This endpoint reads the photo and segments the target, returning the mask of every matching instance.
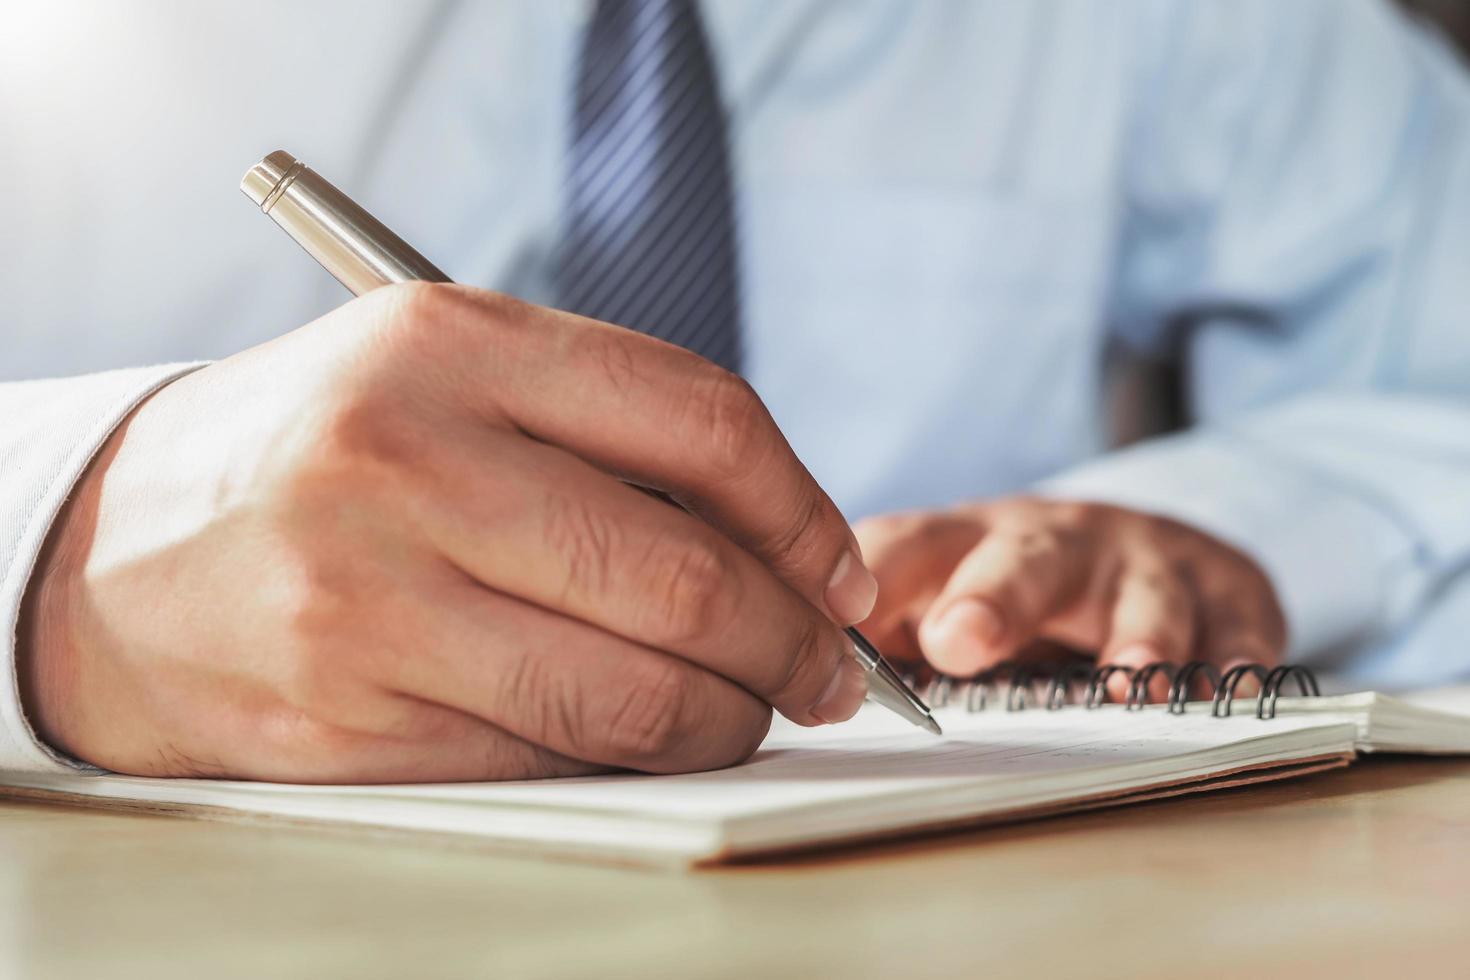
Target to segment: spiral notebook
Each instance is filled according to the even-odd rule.
[[[1361,752],[1470,753],[1470,687],[1401,698],[1369,693],[1317,698],[1300,675],[1291,697],[1281,696],[1281,676],[1257,698],[1231,700],[1228,685],[1218,683],[1215,701],[1186,702],[1187,683],[1171,685],[1168,703],[1142,704],[1142,685],[1130,686],[1126,704],[1101,704],[1105,684],[1094,674],[1085,685],[1016,675],[1001,683],[935,685],[929,690],[946,735],[937,739],[870,705],[845,725],[809,730],[778,722],[753,760],[731,769],[675,776],[618,775],[509,783],[378,786],[309,786],[203,780],[169,780],[107,775],[0,775],[7,795],[202,817],[242,817],[315,822],[457,837],[534,854],[664,866],[689,866],[775,856],[793,851],[1040,816],[1285,778],[1347,765]]]

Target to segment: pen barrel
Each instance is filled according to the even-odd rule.
[[[241,190],[304,249],[356,296],[387,284],[410,281],[449,282],[449,277],[321,176],[284,151],[276,151],[251,168],[241,181]]]

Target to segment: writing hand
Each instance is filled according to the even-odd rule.
[[[211,775],[293,781],[408,781],[535,777],[625,767],[662,773],[722,766],[749,756],[765,734],[772,706],[802,725],[845,720],[860,706],[867,682],[839,628],[866,616],[875,591],[846,522],[796,459],[760,401],[741,380],[680,349],[629,331],[460,286],[411,284],[378,290],[293,333],[180,379],[149,398],[103,448],[53,531],[27,599],[20,662],[27,709],[41,735],[63,751],[108,769],[147,775]],[[650,497],[622,480],[666,490],[698,517]]]

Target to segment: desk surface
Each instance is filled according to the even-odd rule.
[[[1464,975],[1470,955],[1470,761],[1395,758],[1282,784],[831,854],[778,865],[675,874],[532,861],[467,850],[327,832],[79,811],[33,804],[0,803],[0,976],[238,976],[767,977],[1094,975],[1181,977],[1230,973],[1261,976]]]

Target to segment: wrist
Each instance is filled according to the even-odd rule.
[[[87,467],[55,519],[37,559],[21,607],[17,633],[16,667],[24,714],[34,733],[53,749],[81,759],[71,731],[76,715],[82,645],[79,636],[80,613],[85,607],[85,578],[88,559],[96,532],[103,479],[115,453],[125,422]]]

